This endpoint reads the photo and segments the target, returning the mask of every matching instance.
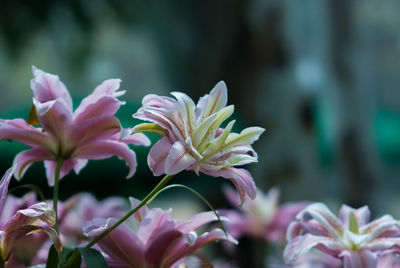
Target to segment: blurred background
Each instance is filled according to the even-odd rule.
[[[32,102],[30,84],[32,64],[50,73],[58,74],[71,93],[75,106],[99,84],[107,78],[122,78],[121,88],[128,92],[121,98],[127,102],[117,114],[125,128],[139,123],[130,116],[139,109],[142,97],[150,93],[165,95],[174,90],[183,91],[195,100],[209,92],[218,81],[225,80],[229,91],[229,104],[234,104],[238,130],[248,126],[259,125],[267,130],[254,146],[259,155],[259,163],[248,166],[259,188],[265,191],[272,186],[280,187],[282,201],[306,200],[327,202],[334,210],[342,203],[357,207],[368,203],[375,217],[388,212],[399,218],[400,160],[400,32],[400,2],[393,0],[325,0],[262,0],[140,1],[105,0],[27,1],[3,1],[0,11],[0,117],[9,119],[17,117],[27,118]],[[77,176],[71,173],[61,181],[61,199],[79,191],[90,191],[100,198],[112,195],[143,197],[160,179],[152,176],[146,164],[148,148],[137,147],[138,171],[131,180],[123,179],[128,171],[123,162],[116,159],[93,161]],[[193,175],[190,171],[176,177],[175,182],[189,185],[203,194],[218,208],[226,203],[219,187],[209,187],[210,183],[224,184],[225,180]],[[2,173],[11,165],[13,157],[26,147],[15,142],[1,141],[0,146],[0,166]],[[27,171],[23,183],[38,183],[50,198],[42,163],[37,163]],[[177,189],[171,191],[174,197],[196,200],[194,196]],[[175,202],[164,193],[173,208],[183,207],[182,202]]]

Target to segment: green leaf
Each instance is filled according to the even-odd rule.
[[[354,233],[357,234],[359,233],[359,230],[357,220],[353,211],[351,213],[350,211],[349,218],[349,230]]]
[[[80,268],[81,266],[81,255],[79,251],[75,248],[73,251],[72,248],[68,255],[65,257],[66,261],[64,265],[63,264],[63,268]]]
[[[46,264],[46,268],[56,268],[58,267],[59,259],[58,253],[55,249],[53,245],[50,248]]]
[[[104,257],[98,250],[91,248],[78,247],[77,249],[81,254],[88,268],[107,268],[109,267]]]

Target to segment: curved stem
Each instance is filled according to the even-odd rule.
[[[166,175],[149,194],[134,208],[131,210],[126,214],[110,227],[104,231],[98,236],[89,242],[85,247],[85,248],[89,248],[91,247],[107,235],[113,230],[126,220],[142,207],[152,200],[155,195],[163,188],[165,184],[169,182],[169,180],[173,178],[174,175]]]
[[[61,168],[63,163],[63,159],[59,159],[58,158],[57,163],[55,170],[54,184],[53,193],[53,208],[55,212],[55,223],[54,227],[57,233],[59,233],[58,226],[58,198],[59,184],[59,180]]]

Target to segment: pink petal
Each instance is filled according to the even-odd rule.
[[[267,236],[270,241],[276,241],[281,239],[286,236],[286,231],[290,223],[295,219],[296,215],[306,207],[308,203],[302,202],[296,202],[298,203],[286,204],[280,207],[278,211],[273,218],[269,223],[267,229]]]
[[[178,103],[177,107],[176,108],[181,116],[182,116],[181,120],[184,125],[185,131],[185,136],[188,137],[192,135],[194,133],[196,125],[195,109],[195,105],[192,99],[185,94],[180,92],[171,92],[172,95],[177,99]]]
[[[0,182],[0,214],[3,210],[3,209],[6,197],[8,190],[8,186],[14,172],[15,168],[15,166],[13,166],[6,171],[2,178]]]
[[[25,120],[21,119],[6,120],[0,119],[0,140],[4,139],[15,140],[23,144],[34,147],[39,146],[51,150],[55,147],[50,137],[44,133],[43,133],[41,129],[32,126],[28,124]]]
[[[72,100],[70,95],[64,84],[60,81],[58,76],[52,74],[46,73],[39,69],[32,67],[32,70],[35,78],[31,80],[31,87],[33,91],[35,97],[39,102],[44,103],[48,101],[54,100],[58,100],[63,102],[68,110],[72,113]]]
[[[389,215],[385,215],[365,225],[360,228],[360,233],[368,233],[370,237],[371,241],[372,240],[378,237],[383,236],[388,232],[392,233],[393,232],[398,234],[398,231],[400,228],[399,222]]]
[[[150,241],[150,244],[147,249],[145,254],[146,264],[150,267],[164,267],[161,264],[167,252],[176,241],[178,239],[182,237],[182,233],[174,229],[169,229],[171,230],[166,230],[160,233],[158,233],[156,237]]]
[[[168,137],[162,137],[157,143],[152,146],[148,155],[147,161],[148,165],[152,171],[154,176],[159,176],[166,173],[165,166],[165,162],[170,151],[173,145]]]
[[[19,180],[21,179],[26,171],[30,166],[32,163],[45,160],[50,160],[54,158],[54,156],[49,152],[48,151],[41,148],[34,148],[19,153],[14,159],[14,165],[16,165],[16,170],[15,168],[14,176]]]
[[[125,91],[121,91],[117,92],[120,84],[120,79],[111,79],[105,81],[94,90],[94,92],[82,100],[81,104],[79,105],[74,114],[75,122],[81,122],[88,119],[93,117],[109,115],[113,115],[117,112],[120,107],[124,103],[118,100],[117,97],[125,93]]]
[[[120,140],[127,144],[131,144],[139,146],[140,145],[146,146],[150,146],[151,145],[151,141],[150,140],[147,136],[142,133],[138,133],[130,134],[130,129],[122,129],[120,135],[119,133]]]
[[[226,240],[231,242],[237,244],[237,241],[233,238],[229,236],[227,237],[225,233],[220,229],[217,228],[212,230],[211,232],[207,232],[198,237],[193,245],[189,245],[184,239],[182,239],[168,251],[167,256],[164,260],[161,267],[169,267],[182,258],[189,255],[201,247],[211,242],[222,240]]]
[[[140,222],[138,227],[137,234],[141,241],[146,245],[148,245],[148,241],[152,241],[152,238],[156,237],[160,232],[173,228],[174,224],[172,220],[171,215],[172,210],[165,211],[159,208],[155,208],[148,211],[144,219]]]
[[[382,238],[378,238],[369,243],[363,247],[363,248],[375,251],[383,252],[381,251],[392,249],[400,249],[400,237],[386,237]]]
[[[132,267],[144,267],[144,245],[140,239],[129,228],[124,225],[120,225],[97,243],[105,253],[110,256],[110,258],[120,264],[129,265]],[[83,231],[86,236],[93,238],[99,235],[106,229],[116,222],[116,220],[112,218],[106,219],[96,218],[91,221],[87,222],[83,225]]]
[[[143,206],[132,215],[135,217],[138,222],[141,222],[142,220],[147,214],[149,210],[147,206]],[[134,208],[139,205],[139,204],[141,201],[132,197],[129,197],[130,203],[131,203],[131,207]]]
[[[235,186],[240,196],[241,200],[241,205],[246,199],[247,194],[253,200],[256,196],[256,187],[253,179],[251,175],[247,170],[229,167],[214,171],[215,170],[205,170],[201,169],[200,171],[211,176],[216,176],[214,177],[220,176],[227,179],[230,179]]]
[[[210,211],[208,212],[204,212],[196,214],[192,216],[185,221],[181,223],[176,225],[175,228],[183,233],[188,233],[193,230],[195,230],[203,225],[213,221],[219,220],[218,219],[214,213],[214,212]]]
[[[77,148],[72,157],[78,157],[82,159],[103,159],[111,157],[115,155],[121,159],[124,159],[130,170],[127,178],[131,177],[135,172],[137,163],[136,160],[136,156],[134,152],[124,143],[117,141],[108,140],[106,141],[101,140],[99,141],[95,141],[88,143],[84,144]]]
[[[339,255],[343,258],[344,262],[344,268],[376,268],[377,266],[377,258],[376,254],[370,251],[366,250],[359,250],[357,251],[347,250],[343,252]]]
[[[69,134],[73,125],[72,113],[62,102],[57,100],[52,106],[50,110],[42,115],[38,115],[38,119],[40,123],[44,130],[51,134],[53,138],[58,140],[58,142],[62,142],[68,140]],[[40,103],[34,102],[37,110],[42,109]]]
[[[298,236],[289,242],[286,246],[284,250],[283,256],[285,263],[289,264],[294,262],[301,256],[307,253],[314,248],[318,249],[330,255],[335,256],[345,249],[343,245],[337,242],[331,238],[319,236],[315,236],[310,234],[306,234]]]
[[[355,209],[350,207],[346,205],[342,205],[342,206],[339,212],[339,217],[343,224],[348,228],[349,228],[349,217],[351,212],[353,212],[355,217],[357,221],[358,226],[360,227],[368,223],[370,219],[370,212],[368,206],[364,206],[358,209]]]
[[[297,219],[301,220],[306,222],[313,218],[324,228],[328,231],[331,237],[336,239],[340,239],[340,235],[345,230],[340,221],[329,209],[325,204],[321,203],[313,203],[308,206],[302,211],[297,215]]]
[[[185,147],[181,142],[178,141],[173,144],[171,149],[169,152],[165,162],[165,173],[169,175],[177,174],[181,171],[186,169],[196,162],[196,159],[188,153]]]
[[[99,116],[94,118],[90,118],[86,120],[79,122],[80,123],[74,122],[75,126],[72,135],[71,139],[74,144],[82,144],[86,141],[93,139],[104,139],[112,137],[114,134],[119,133],[121,128],[119,120],[114,116]]]
[[[63,164],[61,168],[59,177],[60,181],[65,175],[67,175],[73,168],[75,171],[77,175],[79,173],[81,169],[85,167],[88,161],[89,160],[83,159],[67,159],[69,160],[64,160]],[[55,170],[57,164],[56,161],[51,160],[49,161],[44,161],[44,164],[46,172],[46,178],[47,176],[49,186],[54,186]]]
[[[227,90],[226,83],[225,85],[224,81],[221,81],[216,84],[216,86],[211,90],[210,94],[208,94],[200,98],[196,108],[196,114],[198,117],[199,122],[203,121],[206,118],[212,114],[216,113],[224,107],[226,106],[227,102]]]

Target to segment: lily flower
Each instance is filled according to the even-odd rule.
[[[15,177],[19,180],[31,164],[40,161],[44,161],[49,185],[54,185],[54,173],[57,161],[64,160],[61,168],[60,179],[74,169],[77,174],[87,163],[89,159],[104,159],[115,155],[124,160],[130,169],[128,177],[134,174],[136,167],[136,157],[134,152],[128,148],[128,144],[143,145],[150,145],[148,138],[141,134],[129,135],[127,130],[122,129],[119,121],[114,115],[123,103],[116,98],[126,93],[123,91],[118,91],[120,80],[116,79],[107,80],[97,87],[92,94],[83,99],[74,113],[71,97],[65,86],[56,75],[49,74],[33,67],[33,73],[34,77],[31,82],[31,87],[33,91],[33,105],[28,122],[21,118],[9,120],[0,119],[0,139],[16,140],[33,148],[18,154],[13,161],[16,166]],[[40,124],[41,127],[35,127],[30,124]]]
[[[144,206],[133,215],[138,226],[135,231],[126,225],[120,225],[103,238],[97,244],[107,257],[106,259],[111,267],[165,268],[171,267],[183,258],[208,243],[219,240],[228,240],[234,243],[238,243],[233,238],[225,234],[221,229],[217,228],[198,236],[195,230],[200,227],[209,222],[217,220],[217,218],[213,212],[204,212],[195,215],[186,220],[176,220],[171,217],[172,210],[163,210],[159,208],[154,208],[150,209]],[[96,218],[84,224],[83,229],[84,233],[92,239],[116,222],[114,218]],[[136,207],[139,202],[137,199],[131,198],[132,207]]]
[[[227,102],[227,89],[225,83],[220,81],[209,94],[202,97],[196,105],[190,97],[180,92],[172,92],[173,98],[150,94],[144,97],[141,108],[132,117],[151,122],[138,125],[133,128],[133,132],[150,132],[159,134],[163,136],[151,149],[148,156],[148,164],[155,176],[159,176],[163,174],[173,175],[183,170],[194,170],[198,175],[200,171],[211,176],[229,178],[238,190],[243,202],[246,195],[255,198],[256,190],[252,176],[247,170],[233,167],[243,165],[257,161],[257,155],[251,145],[265,131],[261,127],[250,127],[245,129],[239,134],[231,132],[235,120],[230,121],[225,128],[221,128],[221,124],[232,115],[234,109],[233,105],[226,106]]]
[[[62,248],[62,244],[54,228],[55,220],[55,211],[44,202],[40,203],[34,204],[24,209],[17,210],[15,214],[10,217],[6,222],[2,222],[0,229],[0,257],[3,262],[8,260],[11,252],[17,240],[18,240],[26,235],[32,234],[38,232],[45,232],[53,242],[54,246],[57,251],[61,252]],[[14,168],[10,168],[3,177],[0,182],[0,211],[2,215],[10,178],[11,179]]]
[[[400,247],[400,229],[399,222],[389,215],[384,216],[369,223],[370,212],[367,206],[356,209],[343,205],[340,210],[338,218],[329,210],[327,206],[321,203],[315,203],[308,206],[296,216],[296,220],[289,225],[287,233],[287,237],[288,243],[284,251],[284,259],[286,263],[292,263],[299,257],[307,253],[312,249],[317,249],[334,257],[341,259],[345,268],[356,268],[361,267],[368,268],[377,267],[378,258]]]
[[[222,211],[221,214],[230,219],[226,224],[227,231],[236,239],[242,236],[247,235],[267,241],[272,242],[279,242],[283,243],[285,240],[286,230],[288,226],[295,218],[297,214],[307,206],[307,202],[301,202],[287,203],[279,206],[279,191],[277,188],[273,188],[265,194],[259,189],[257,189],[257,197],[253,200],[247,198],[243,205],[239,207],[239,211],[231,209]],[[226,196],[233,206],[237,205],[239,201],[238,195],[229,187],[224,189],[224,191]]]

